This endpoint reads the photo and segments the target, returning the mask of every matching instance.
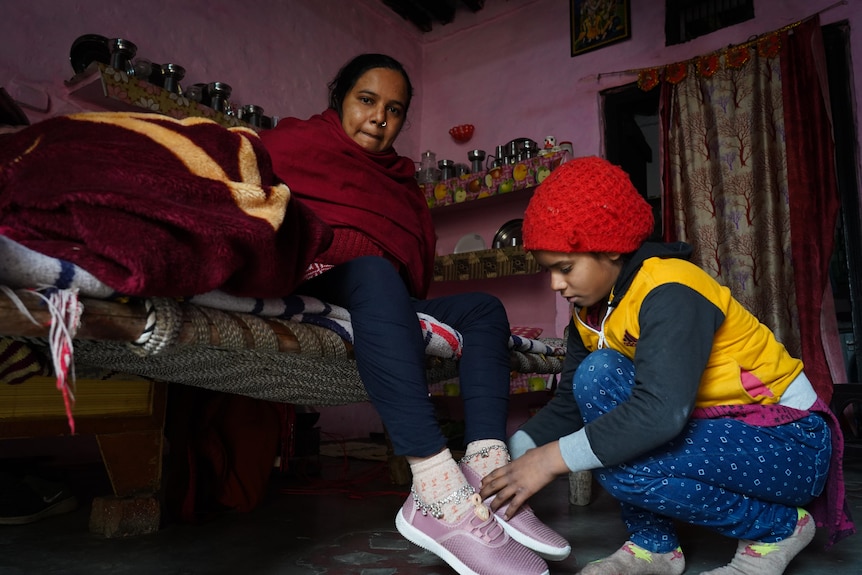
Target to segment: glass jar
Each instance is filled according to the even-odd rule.
[[[422,158],[420,164],[420,168],[417,174],[417,180],[420,184],[433,183],[439,181],[441,178],[441,170],[437,167],[436,158],[436,154],[429,150],[422,153]]]

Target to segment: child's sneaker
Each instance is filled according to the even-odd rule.
[[[31,523],[49,516],[70,512],[77,508],[77,500],[65,485],[32,476],[26,476],[22,478],[3,472],[0,476],[0,525],[19,525]]]
[[[538,519],[530,507],[525,504],[519,508],[518,512],[507,521],[503,518],[508,505],[503,506],[495,512],[498,521],[513,539],[532,550],[547,560],[560,561],[568,557],[571,551],[571,547],[568,541],[551,528]],[[460,467],[469,484],[473,486],[478,492],[481,488],[481,478],[467,463],[462,463]]]
[[[493,514],[476,498],[477,508],[467,513],[460,521],[451,524],[423,512],[411,494],[396,516],[396,528],[406,539],[438,556],[460,575],[547,575],[549,571],[546,563],[537,555],[510,537],[500,525]]]

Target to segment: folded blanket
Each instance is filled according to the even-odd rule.
[[[39,253],[0,235],[0,284],[19,289],[38,287],[56,288],[77,291],[81,296],[105,299],[118,294],[92,274],[73,263]],[[195,305],[227,311],[288,320],[320,326],[335,332],[344,340],[353,343],[353,331],[348,310],[308,296],[293,295],[276,298],[260,298],[237,296],[221,290],[213,290],[206,293],[191,296],[183,299]],[[461,334],[451,327],[425,314],[417,314],[418,326],[422,331],[427,355],[449,359],[460,358],[463,342]],[[539,340],[512,334],[509,341],[509,348],[514,351],[561,357],[566,352],[563,348],[549,345]]]
[[[331,241],[331,230],[300,202],[291,199],[289,189],[274,178],[270,159],[255,132],[242,128],[227,129],[203,117],[177,120],[162,115],[138,113],[89,113],[51,118],[0,139],[0,234],[44,255],[80,266],[113,290],[127,295],[177,297],[220,289],[232,294],[272,298],[293,292],[307,266]]]
[[[191,303],[223,310],[284,319],[321,326],[337,333],[346,341],[353,343],[353,333],[349,310],[308,296],[293,295],[288,297],[266,299],[237,297],[217,290],[212,292],[188,298]],[[419,327],[422,331],[427,355],[451,359],[459,358],[463,347],[463,337],[457,330],[429,315],[418,312]],[[551,346],[539,340],[511,334],[508,345],[514,351],[552,356],[563,356],[566,350],[557,346]]]

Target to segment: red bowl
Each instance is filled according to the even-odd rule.
[[[472,138],[474,131],[474,126],[470,124],[464,124],[453,127],[449,130],[449,134],[451,135],[453,139],[460,143],[464,143],[468,141]]]

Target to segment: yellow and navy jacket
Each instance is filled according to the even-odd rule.
[[[778,403],[787,386],[803,371],[802,362],[790,355],[769,329],[739,303],[727,289],[687,259],[692,251],[686,243],[670,244],[646,243],[626,261],[609,299],[608,310],[600,326],[592,327],[586,321],[587,309],[575,308],[568,329],[567,354],[558,390],[549,404],[521,427],[539,446],[585,427],[572,393],[572,378],[583,357],[600,347],[616,350],[634,362],[636,383],[630,400],[586,426],[585,431],[596,456],[605,466],[620,463],[647,451],[677,436],[695,407],[726,405]]]

